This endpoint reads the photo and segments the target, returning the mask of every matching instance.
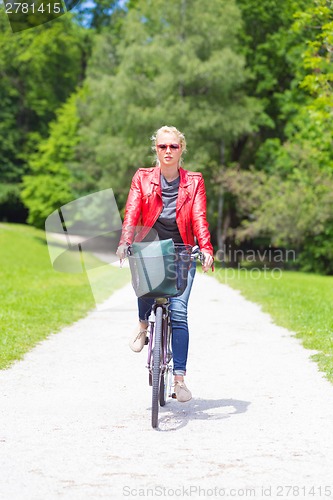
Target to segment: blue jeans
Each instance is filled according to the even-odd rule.
[[[177,297],[171,297],[170,300],[171,324],[172,330],[172,340],[173,360],[174,368],[173,373],[176,375],[186,375],[186,367],[188,352],[189,336],[187,310],[188,302],[196,270],[196,261],[193,261],[189,270],[187,286],[183,294]],[[154,301],[154,298],[144,298],[138,298],[139,321],[147,321]]]

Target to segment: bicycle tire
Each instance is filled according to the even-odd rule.
[[[163,319],[163,309],[161,306],[157,306],[155,314],[155,333],[153,353],[153,368],[152,379],[153,377],[152,386],[152,415],[151,422],[153,428],[157,428],[158,424],[159,398],[160,394],[161,378],[161,365],[162,343]]]
[[[167,396],[168,382],[169,376],[168,367],[164,365],[164,369],[161,375],[160,389],[159,398],[160,406],[164,406],[166,404]],[[165,321],[163,325],[162,336],[162,347],[161,358],[167,360],[167,332],[168,326],[166,322]]]

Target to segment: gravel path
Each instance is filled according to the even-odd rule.
[[[229,287],[218,283],[210,276],[197,274],[190,302],[190,319],[191,335],[187,382],[193,393],[193,401],[183,404],[171,399],[160,413],[160,431],[153,430],[150,425],[151,392],[147,382],[146,353],[133,354],[128,347],[128,332],[132,331],[136,316],[136,301],[130,285],[118,291],[98,310],[40,344],[10,369],[0,372],[0,498],[6,500],[100,499],[143,498],[223,498],[328,498],[333,492],[333,387],[318,371],[310,355],[288,331],[273,324],[269,316]]]

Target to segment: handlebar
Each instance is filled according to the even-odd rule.
[[[198,245],[196,245],[192,247],[191,254],[191,259],[192,261],[196,259],[200,260],[201,264],[204,264],[204,255],[201,251]],[[131,254],[131,245],[129,245],[126,250],[126,257],[130,256]]]
[[[200,261],[202,266],[206,265],[205,264],[205,257],[203,253],[200,249],[198,245],[194,245],[191,250],[191,261],[195,261],[193,260],[197,259]],[[126,249],[126,254],[123,259],[120,259],[120,267],[122,268],[124,264],[126,258],[128,258],[131,254],[131,245],[128,245]]]
[[[204,262],[204,256],[200,249],[198,245],[196,245],[192,248],[191,255],[191,260],[199,259],[202,265]]]

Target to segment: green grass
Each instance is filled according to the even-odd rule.
[[[275,323],[296,333],[296,337],[302,339],[304,347],[318,351],[313,357],[318,363],[319,369],[324,372],[329,380],[333,383],[333,318],[332,314],[333,296],[333,277],[307,273],[286,271],[276,272],[253,271],[251,276],[251,270],[223,269],[217,267],[214,275],[220,282],[225,283],[238,290],[249,300],[261,304],[263,311],[270,314]]]
[[[7,368],[14,360],[21,359],[25,353],[51,333],[58,331],[62,327],[69,324],[85,316],[87,312],[95,307],[95,300],[86,274],[72,274],[56,272],[51,265],[45,238],[44,231],[18,224],[0,224],[0,257],[1,261],[0,274],[0,369]],[[121,269],[108,265],[107,287],[104,287],[104,299],[109,294],[129,281],[130,277],[128,269]],[[100,263],[92,255],[89,264]]]

